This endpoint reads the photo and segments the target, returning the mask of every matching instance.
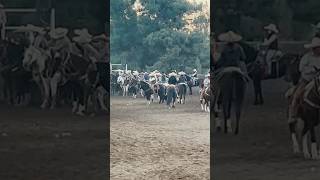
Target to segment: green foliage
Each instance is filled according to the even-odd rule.
[[[183,30],[188,23],[184,18],[186,14],[199,10],[199,6],[191,4],[184,0],[140,0],[142,7],[139,16],[133,8],[135,0],[111,0],[111,51],[111,63],[127,63],[131,69],[146,70],[153,70],[157,69],[161,71],[169,71],[174,69],[179,70],[188,70],[202,66],[204,69],[209,67],[209,35],[200,30],[206,27],[204,24],[210,21],[204,17],[200,17],[196,20],[200,31],[188,32]]]

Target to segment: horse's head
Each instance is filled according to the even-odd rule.
[[[24,54],[23,63],[23,67],[28,70],[31,70],[33,65],[37,65],[37,68],[38,66],[40,72],[44,70],[45,69],[45,65],[46,59],[47,57],[39,50],[33,47],[28,47],[30,48],[27,48]]]

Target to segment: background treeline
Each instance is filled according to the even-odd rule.
[[[130,69],[147,70],[153,70],[157,69],[161,71],[182,70],[189,72],[195,67],[200,71],[206,71],[209,67],[209,28],[209,12],[204,12],[204,6],[200,4],[196,5],[185,0],[140,0],[140,7],[135,0],[111,0],[111,63],[117,63],[128,64]],[[197,13],[197,17],[191,15]]]
[[[214,23],[214,30],[217,34],[230,29],[242,34],[247,40],[260,40],[263,35],[262,27],[270,22],[278,25],[281,31],[281,38],[288,40],[305,40],[310,38],[313,34],[311,24],[316,24],[320,19],[320,0],[214,0],[214,6],[212,6],[211,11]]]

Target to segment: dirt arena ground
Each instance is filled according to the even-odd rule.
[[[283,95],[288,86],[281,80],[264,81],[265,105],[256,107],[251,105],[253,101],[251,95],[248,96],[241,123],[240,132],[240,136],[228,135],[218,133],[214,133],[215,167],[213,168],[214,180],[303,180],[318,180],[320,177],[320,161],[305,160],[302,154],[294,155],[292,150],[291,141],[286,118],[286,102]],[[252,92],[249,88],[248,93]]]
[[[185,105],[178,104],[176,109],[169,110],[162,104],[160,105],[156,103],[152,104],[148,107],[146,102],[143,98],[134,99],[130,97],[112,97],[111,100],[111,161],[111,180],[129,180],[133,179],[146,180],[154,179],[169,180],[184,179],[189,180],[204,179],[209,179],[210,159],[209,153],[210,149],[209,124],[209,113],[201,112],[199,104],[199,96],[188,96]]]
[[[191,179],[196,180],[209,179],[209,127],[208,114],[201,112],[198,105],[198,95],[191,98],[193,102],[170,111],[164,108],[163,105],[153,104],[147,108],[145,100],[117,97],[112,97],[111,116],[111,179]],[[291,140],[287,125],[286,112],[286,101],[283,95],[288,86],[283,80],[270,80],[264,82],[265,106],[253,106],[252,90],[249,86],[242,118],[240,130],[239,136],[214,132],[214,152],[215,165],[213,169],[214,180],[314,180],[318,180],[320,176],[320,166],[319,161],[305,160],[302,154],[296,155],[292,152]]]
[[[62,108],[55,110],[41,110],[36,107],[13,107],[6,105],[0,105],[0,180],[71,180],[75,179],[80,180],[97,180],[106,179],[107,173],[106,156],[107,146],[106,115],[102,114],[97,117],[79,117],[70,114],[70,108]]]

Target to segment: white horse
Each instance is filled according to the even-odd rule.
[[[117,83],[120,84],[120,88],[121,87],[123,92],[123,96],[128,96],[129,84],[129,80],[127,76],[123,75],[124,76],[119,76],[117,80]]]
[[[32,71],[34,75],[34,79],[38,84],[39,85],[42,92],[43,100],[42,105],[41,103],[41,108],[46,108],[49,103],[50,99],[52,100],[51,103],[51,109],[55,108],[58,84],[60,81],[62,76],[60,72],[55,72],[52,77],[49,77],[46,70],[46,62],[51,59],[50,58],[50,53],[46,52],[47,51],[42,51],[34,47],[29,47],[25,52],[23,62],[23,67]]]

